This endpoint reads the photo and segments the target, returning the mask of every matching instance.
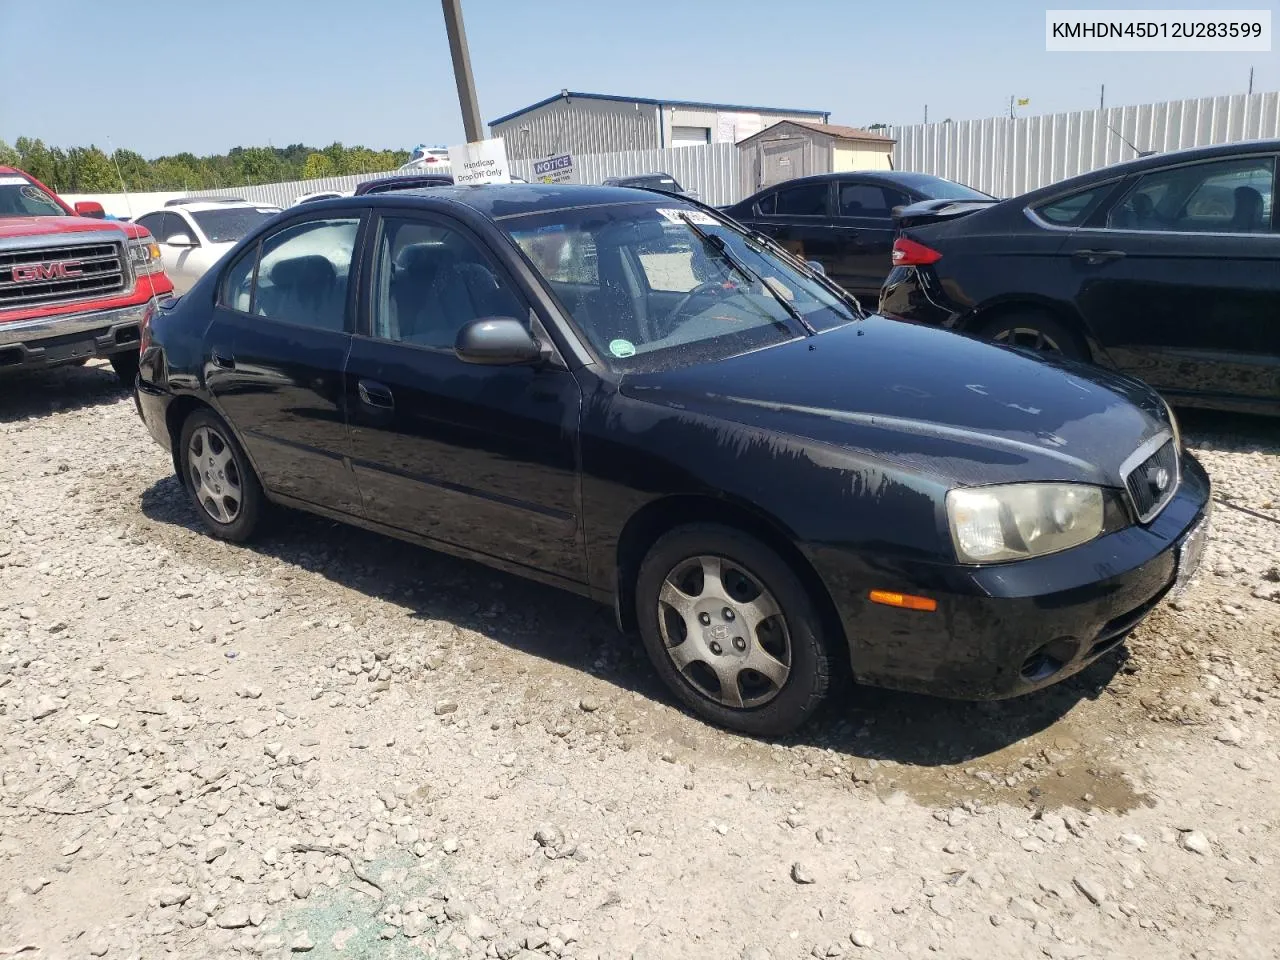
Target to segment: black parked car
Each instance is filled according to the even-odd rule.
[[[452,186],[454,182],[452,175],[442,174],[405,174],[387,176],[364,181],[357,185],[354,190],[354,195],[358,196],[442,186]]]
[[[803,177],[777,184],[722,210],[738,221],[773,238],[800,259],[818,262],[835,282],[860,297],[876,298],[891,267],[891,251],[896,229],[892,216],[894,209],[922,201],[944,199],[994,203],[994,198],[958,183],[925,174],[887,171],[867,171]]]
[[[837,286],[698,204],[645,191],[583,186],[460,187],[326,201],[289,210],[247,239],[144,329],[137,395],[141,418],[165,448],[209,531],[232,541],[249,537],[269,503],[287,504],[493,565],[614,605],[622,628],[638,631],[658,671],[683,702],[707,719],[756,735],[792,730],[820,705],[837,670],[874,684],[965,697],[1001,697],[1032,691],[1075,672],[1120,642],[1170,589],[1194,573],[1208,515],[1209,479],[1181,445],[1172,413],[1145,384],[1089,367],[1048,361],[936,329],[863,315]]]
[[[894,249],[895,268],[884,284],[880,305],[883,313],[1092,362],[1143,378],[1177,404],[1280,414],[1280,228],[1275,209],[1277,140],[1209,147],[1153,156],[1095,171],[983,209],[911,207],[901,213],[903,232]]]

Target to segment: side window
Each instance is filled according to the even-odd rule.
[[[1053,200],[1034,208],[1039,217],[1052,225],[1066,227],[1078,226],[1083,222],[1095,203],[1112,188],[1112,184],[1106,184]]]
[[[861,217],[890,220],[892,208],[907,203],[909,198],[897,191],[872,184],[852,182],[842,182],[839,187],[839,201],[840,215],[846,217]]]
[[[1141,231],[1180,232],[1257,233],[1270,231],[1274,183],[1274,158],[1258,157],[1191,165],[1153,172],[1142,176],[1121,202],[1110,211],[1107,221],[1108,228]]]
[[[220,304],[230,309],[245,313],[251,313],[254,273],[254,269],[257,264],[258,244],[244,251],[228,270],[223,282]]]
[[[447,226],[412,219],[384,218],[378,249],[374,280],[373,336],[423,346],[452,349],[461,328],[475,319],[498,316],[513,317],[527,322],[528,309],[470,238]]]
[[[159,242],[164,242],[169,235],[166,228],[169,215],[165,213],[154,213],[138,218],[136,223],[145,229]]]
[[[324,330],[339,331],[345,329],[348,285],[356,239],[360,223],[359,219],[308,220],[285,228],[263,240],[253,302],[254,313],[270,319]]]
[[[770,193],[757,202],[756,208],[761,215],[771,215],[775,213],[776,205],[776,193]]]
[[[824,181],[780,189],[776,195],[776,216],[826,216],[828,212],[828,183]]]

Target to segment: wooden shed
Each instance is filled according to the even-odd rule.
[[[892,154],[897,140],[879,134],[847,126],[790,120],[784,120],[738,142],[743,197],[765,187],[798,177],[822,173],[862,170],[893,170]]]

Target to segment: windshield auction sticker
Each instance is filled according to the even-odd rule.
[[[610,352],[617,358],[628,358],[635,355],[636,349],[634,345],[631,341],[619,338],[610,342],[609,347]]]
[[[715,225],[719,222],[710,215],[698,210],[665,209],[660,207],[657,212],[670,222],[680,224],[687,223],[686,218],[694,223],[702,225]]]

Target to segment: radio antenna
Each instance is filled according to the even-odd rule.
[[[107,139],[108,144],[111,149],[111,158],[119,180],[125,200],[129,216],[131,222],[134,217],[129,192],[124,180],[112,140],[109,136]]]

